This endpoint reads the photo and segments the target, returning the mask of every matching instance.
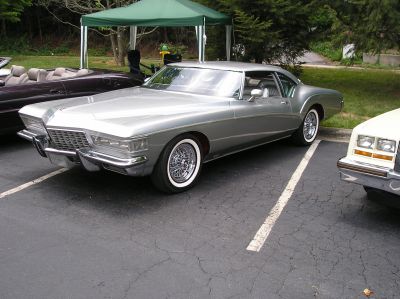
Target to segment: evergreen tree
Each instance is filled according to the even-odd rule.
[[[13,22],[17,22],[20,20],[19,18],[25,7],[31,5],[31,0],[0,0],[0,20],[3,20]]]
[[[355,1],[354,5],[356,5],[359,12],[358,17],[354,15],[355,22],[354,37],[357,47],[365,51],[370,51],[376,53],[380,53],[384,50],[395,48],[399,49],[400,45],[400,0],[363,0],[361,1]]]
[[[6,21],[11,22],[16,22],[20,21],[20,16],[23,11],[25,7],[31,5],[31,0],[0,0],[0,22],[2,29],[1,31],[2,35],[6,36]]]
[[[236,44],[242,46],[237,54],[241,60],[247,61],[264,62],[279,62],[283,64],[293,63],[297,57],[303,53],[309,47],[309,43],[313,35],[311,15],[314,9],[315,1],[271,0],[256,0],[252,1],[244,0],[219,0],[215,1],[207,0],[203,0],[202,3],[217,9],[232,16],[234,21],[234,28]],[[210,43],[211,48],[215,47]]]

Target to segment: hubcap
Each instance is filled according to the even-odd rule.
[[[317,117],[315,113],[314,112],[310,112],[306,117],[304,122],[303,133],[305,139],[307,140],[311,140],[315,135],[317,131],[318,123]]]
[[[194,148],[191,144],[186,143],[182,143],[174,149],[169,158],[169,172],[170,176],[175,182],[179,183],[183,183],[189,180],[193,174],[196,168],[197,160],[196,152]]]

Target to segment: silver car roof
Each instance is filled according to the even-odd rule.
[[[170,66],[199,68],[210,69],[225,70],[245,72],[252,71],[271,71],[276,72],[274,71],[280,72],[284,74],[296,82],[300,81],[294,75],[280,67],[272,65],[264,64],[251,63],[230,61],[208,61],[204,62],[192,61],[186,61],[182,62],[169,64]]]

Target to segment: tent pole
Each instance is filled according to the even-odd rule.
[[[226,57],[227,61],[230,61],[231,55],[231,45],[232,29],[232,25],[226,25]]]
[[[205,24],[206,20],[205,22],[205,17],[203,17],[202,39],[202,54],[201,58],[203,63],[205,60],[205,53],[206,37],[207,39],[206,35]]]
[[[81,33],[80,50],[80,69],[83,69],[84,67],[84,49],[83,51],[84,47],[84,26],[81,26]],[[82,20],[81,21],[82,23]]]
[[[85,38],[84,49],[85,64],[85,68],[89,69],[88,68],[88,27],[86,26],[84,26],[84,34]]]
[[[130,50],[134,50],[136,49],[137,33],[137,26],[130,26],[130,41],[129,46]]]
[[[80,65],[80,69],[87,68],[88,68],[88,60],[87,41],[87,34],[88,30],[87,26],[81,26],[81,38]]]
[[[196,29],[198,44],[198,58],[199,62],[202,62],[202,58],[203,40],[203,28],[200,24],[200,26],[196,26],[197,30]]]

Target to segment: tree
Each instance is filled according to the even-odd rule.
[[[384,50],[400,47],[400,4],[399,0],[364,0],[360,1],[354,1],[354,5],[357,6],[359,14],[353,16],[355,20],[354,33],[354,37],[357,47],[365,51],[370,51],[376,53],[380,53]]]
[[[355,43],[357,50],[379,53],[385,50],[400,47],[400,2],[397,0],[349,0],[345,1],[321,0],[319,10],[314,16],[314,22],[319,25],[324,24],[321,31],[326,38],[331,40],[338,44]]]
[[[309,43],[313,34],[311,28],[312,22],[311,17],[315,4],[319,1],[311,1],[303,0],[299,1],[287,0],[256,0],[252,1],[244,0],[219,0],[215,1],[207,0],[201,0],[202,3],[215,8],[234,17],[235,44],[242,46],[240,51],[236,53],[239,59],[247,61],[264,62],[270,63],[277,62],[283,65],[293,64],[299,56],[303,54],[305,50],[309,48]]]
[[[31,0],[0,0],[0,21],[2,25],[2,35],[6,36],[7,33],[6,28],[6,21],[11,22],[16,22],[20,21],[20,16],[23,11],[25,7],[31,5]]]
[[[40,5],[44,6],[51,15],[59,21],[72,26],[78,29],[81,29],[78,25],[63,21],[62,17],[53,12],[53,7],[61,7],[66,9],[75,14],[81,15],[88,14],[108,9],[126,6],[138,1],[136,0],[62,0],[64,1],[56,0],[37,0]],[[127,36],[128,28],[123,26],[115,28],[103,27],[96,29],[90,29],[110,39],[110,40],[115,62],[121,66],[125,66],[125,58],[128,45],[128,40]],[[146,30],[146,28],[141,28],[138,34],[138,38],[153,31],[154,30]]]

